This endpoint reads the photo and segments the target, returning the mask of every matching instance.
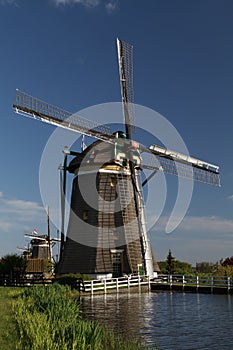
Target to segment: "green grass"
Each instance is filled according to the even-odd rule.
[[[18,337],[15,320],[14,319],[14,315],[12,306],[12,302],[14,298],[14,295],[18,292],[13,288],[8,288],[0,287],[0,343],[0,349],[3,350],[15,350],[18,338]]]
[[[82,319],[79,310],[79,305],[74,294],[67,286],[55,285],[49,286],[38,286],[30,288],[20,289],[0,288],[1,312],[1,318],[0,349],[29,350],[115,350],[137,350],[146,349],[139,341],[131,340],[127,340],[114,334],[99,324],[88,321]]]

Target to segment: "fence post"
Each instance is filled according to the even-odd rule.
[[[91,293],[93,296],[93,280],[91,280]]]
[[[227,285],[228,292],[229,294],[230,290],[231,281],[229,276],[227,279]]]
[[[171,288],[172,290],[172,275],[169,275],[170,290]]]
[[[104,279],[104,293],[105,295],[107,291],[106,284],[106,279]]]
[[[182,288],[184,292],[185,282],[185,276],[183,274],[182,279]]]
[[[140,282],[140,275],[138,275],[138,288],[140,292],[141,288],[139,287],[141,287]]]
[[[130,277],[128,275],[128,289],[130,289]]]
[[[119,291],[118,278],[116,278],[116,287],[117,293]]]
[[[211,293],[213,293],[214,279],[213,275],[212,277],[211,275]]]
[[[199,285],[199,277],[197,274],[196,279],[196,291],[198,291]]]

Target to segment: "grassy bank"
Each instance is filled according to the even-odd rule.
[[[68,287],[57,285],[44,287],[39,286],[23,290],[15,299],[8,288],[0,290],[3,299],[7,302],[5,312],[5,316],[0,325],[7,329],[9,328],[10,337],[0,338],[0,341],[6,341],[5,349],[0,342],[0,349],[37,350],[84,350],[88,349],[93,350],[131,350],[146,349],[139,342],[127,340],[115,335],[102,326],[82,319],[79,310],[79,306]],[[9,339],[14,340],[9,348]],[[13,302],[13,311],[9,306]],[[5,311],[2,308],[1,313]]]
[[[0,321],[0,349],[3,350],[15,350],[18,338],[18,336],[15,322],[14,321],[14,315],[12,307],[13,295],[14,294],[15,294],[14,288],[8,288],[0,287],[0,316],[1,314]]]

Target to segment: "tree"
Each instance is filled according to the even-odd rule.
[[[169,251],[166,262],[166,272],[170,275],[174,274],[175,268],[175,259],[172,255],[170,248]]]
[[[166,261],[158,261],[158,263],[161,275],[162,274],[166,274],[167,273],[166,269],[166,265],[167,265]]]
[[[221,259],[220,262],[221,265],[224,266],[233,266],[233,256],[226,258],[225,260]]]
[[[219,265],[217,271],[215,273],[216,276],[222,276],[226,277],[226,276],[230,277],[231,275],[233,278],[233,267],[232,265],[228,265],[224,266],[223,265]]]
[[[220,260],[220,266],[219,264],[218,268],[216,272],[216,275],[221,276],[232,276],[233,278],[233,256],[223,259]]]
[[[208,274],[212,273],[216,270],[217,266],[217,265],[211,262],[204,262],[206,261],[202,262],[196,263],[196,270],[197,272],[202,273]]]
[[[188,275],[193,274],[193,272],[192,265],[189,263],[177,260],[174,261],[175,265],[174,270],[174,274],[181,275]]]
[[[186,275],[193,275],[194,273],[192,266],[190,263],[177,260],[172,256],[171,250],[170,249],[166,260],[158,262],[161,274],[167,274]]]
[[[26,270],[27,262],[24,258],[16,254],[9,254],[5,256],[0,260],[0,273],[4,278],[8,277],[6,278],[11,282],[14,280],[19,280],[24,275]]]

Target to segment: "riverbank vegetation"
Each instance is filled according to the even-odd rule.
[[[13,298],[13,294],[14,288],[8,288],[0,287],[0,316],[1,314],[0,321],[0,349],[3,350],[15,350],[16,348],[17,339],[18,339],[16,326],[14,320],[14,316],[12,306]]]
[[[180,261],[175,259],[175,258],[172,254],[171,250],[169,250],[166,261],[159,261],[158,263],[160,270],[160,274],[176,275],[197,276],[197,275],[202,276],[220,276],[233,277],[233,256],[225,259],[221,259],[220,261],[214,263],[212,262],[197,262],[195,267],[192,267],[192,265],[186,262]]]
[[[0,321],[0,329],[9,330],[8,336],[4,336],[0,333],[1,350],[10,349],[29,350],[84,350],[88,349],[93,350],[133,350],[146,349],[139,340],[127,340],[118,335],[116,335],[102,326],[96,323],[82,319],[77,298],[77,292],[73,292],[69,287],[56,284],[48,286],[39,286],[22,289],[4,288],[0,288],[1,302],[1,306],[6,305],[7,310],[1,310],[6,317]]]
[[[160,272],[161,274],[165,274],[174,275],[172,274],[181,275],[190,275],[194,274],[194,271],[191,264],[177,260],[173,256],[171,250],[169,250],[166,260],[158,262],[159,268],[160,268]]]

